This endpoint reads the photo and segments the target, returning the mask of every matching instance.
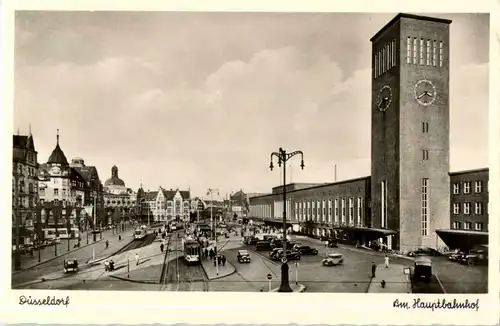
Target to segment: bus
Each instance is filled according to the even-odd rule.
[[[58,238],[61,239],[70,239],[79,238],[79,232],[78,228],[70,228],[70,232],[68,234],[68,229],[66,228],[57,228]],[[47,228],[43,229],[43,235],[45,240],[55,240],[56,238],[56,229],[54,228]]]
[[[199,243],[197,241],[189,239],[184,240],[184,257],[188,265],[193,265],[200,264],[201,262],[201,247]]]
[[[134,239],[139,240],[145,238],[147,234],[147,232],[146,230],[142,228],[139,228],[134,231]]]

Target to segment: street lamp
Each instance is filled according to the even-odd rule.
[[[277,157],[279,168],[283,163],[283,254],[282,265],[281,269],[282,273],[281,284],[278,292],[293,292],[289,284],[289,267],[287,263],[286,256],[286,244],[287,240],[286,231],[286,170],[286,164],[289,159],[296,155],[301,155],[301,163],[300,167],[304,170],[304,166],[303,151],[296,151],[288,153],[280,147],[279,152],[275,152],[271,153],[270,162],[270,170],[273,171],[273,156]]]

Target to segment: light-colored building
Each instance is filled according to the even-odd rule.
[[[130,188],[127,188],[124,181],[118,177],[118,166],[113,166],[111,170],[111,176],[104,184],[104,203],[107,213],[108,224],[112,224],[111,217],[114,211],[118,210],[121,216],[129,216],[136,207],[137,193]]]
[[[149,216],[153,221],[158,222],[183,221],[188,221],[190,216],[191,208],[190,191],[174,190],[173,189],[167,190],[161,187],[160,186],[158,191],[146,192],[141,187],[138,191],[137,199],[140,203],[142,212],[141,213],[143,220]]]

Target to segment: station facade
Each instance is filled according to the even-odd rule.
[[[405,252],[423,247],[439,248],[446,245],[435,231],[461,227],[477,227],[487,231],[487,170],[458,172],[449,174],[450,139],[449,76],[449,34],[450,20],[405,14],[399,14],[372,37],[372,68],[371,83],[372,87],[371,116],[371,176],[362,178],[295,189],[293,185],[287,185],[287,206],[288,218],[294,229],[318,236],[341,234],[342,239],[364,243],[378,238],[390,248]],[[282,219],[283,204],[281,195],[273,190],[272,194],[250,198],[250,216],[262,218],[270,222]],[[479,191],[474,198],[469,198],[473,193],[454,193],[453,188],[457,184],[470,190],[477,185]],[[461,213],[454,211],[458,204],[461,208]]]

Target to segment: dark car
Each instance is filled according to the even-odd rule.
[[[256,237],[252,236],[249,236],[245,237],[243,242],[248,245],[253,245],[258,244],[256,243],[260,240]]]
[[[277,238],[276,236],[272,235],[263,235],[263,240],[266,241],[271,242],[272,240]]]
[[[300,252],[303,255],[316,255],[318,254],[318,250],[312,247],[308,246],[299,246],[294,248],[294,251]]]
[[[415,250],[408,253],[408,256],[412,257],[423,256],[438,256],[442,255],[440,252],[435,249],[431,248],[419,248]]]
[[[249,252],[246,250],[238,250],[237,258],[239,263],[250,263],[251,259]]]
[[[281,249],[275,248],[270,254],[270,258],[273,260],[279,260],[283,258],[283,250]],[[287,254],[286,256],[287,260],[300,260],[301,256],[301,253],[296,251],[287,250]]]
[[[301,256],[301,253],[297,251],[287,251],[287,255],[286,256],[287,260],[300,260]]]
[[[78,261],[75,259],[65,259],[64,262],[64,271],[65,273],[72,272],[78,272]]]
[[[256,244],[256,250],[259,251],[267,251],[272,249],[269,242],[267,241],[258,241]]]
[[[282,248],[283,246],[283,240],[279,239],[272,239],[270,243],[271,247],[274,248]],[[291,243],[287,241],[286,243],[286,247],[288,248],[292,248],[294,246]]]
[[[282,251],[284,251],[280,248],[274,248],[270,253],[269,255],[271,259],[275,260],[279,260],[280,259],[282,255]]]
[[[466,264],[470,266],[479,265],[484,265],[488,264],[488,253],[486,250],[480,249],[471,249],[468,254],[463,257],[462,256],[461,262],[462,264]]]
[[[336,238],[330,238],[327,240],[328,244],[327,242],[327,247],[332,248],[337,248],[338,246],[338,239]]]

